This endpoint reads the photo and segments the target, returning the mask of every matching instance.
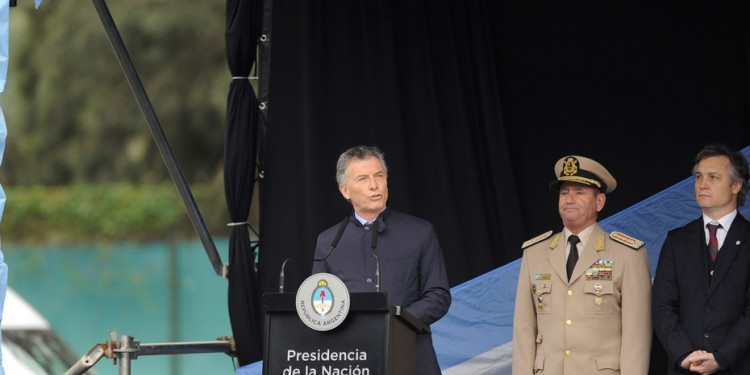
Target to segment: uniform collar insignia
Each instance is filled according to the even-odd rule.
[[[595,250],[599,251],[600,250],[604,250],[605,248],[605,241],[603,236],[599,236],[595,245]]]
[[[551,248],[555,248],[557,245],[561,236],[561,233],[558,233],[552,240],[549,247]]]

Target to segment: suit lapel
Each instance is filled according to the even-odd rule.
[[[741,247],[747,239],[748,235],[748,223],[739,213],[731,225],[717,258],[713,276],[708,293],[709,297],[714,292],[727,274]]]
[[[548,256],[548,260],[552,268],[559,278],[566,282],[567,282],[567,274],[565,265],[566,263],[566,244],[564,240],[564,234],[561,232],[555,235],[551,241],[549,246],[551,251]]]
[[[698,279],[704,293],[708,291],[709,287],[708,276],[706,273],[708,268],[708,261],[706,251],[707,251],[705,234],[703,228],[703,221],[701,217],[698,220],[694,221],[690,227],[689,232],[685,240],[686,242],[684,247],[687,251],[686,256],[690,258],[690,263],[694,269],[695,275],[699,275]]]

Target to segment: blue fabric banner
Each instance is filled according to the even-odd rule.
[[[439,361],[444,375],[472,374],[477,375],[510,375],[512,359],[512,330],[515,295],[521,260],[519,259],[495,270],[457,286],[452,289],[453,302],[447,315],[432,325],[433,338]],[[693,177],[690,177],[639,203],[601,221],[600,225],[607,231],[619,231],[644,241],[648,252],[652,276],[656,267],[661,247],[668,231],[700,217],[701,211],[695,202]],[[746,217],[750,217],[750,204],[746,204],[738,210]],[[741,151],[750,161],[750,145]],[[557,231],[562,228],[549,228]]]
[[[453,302],[447,315],[431,326],[437,355],[444,375],[510,375],[512,360],[512,335],[513,317],[516,289],[521,260],[519,259],[451,289]],[[690,177],[655,195],[629,208],[602,220],[599,224],[607,231],[619,231],[644,241],[648,252],[652,277],[658,260],[659,252],[669,230],[684,225],[700,216],[701,212],[694,199],[693,177]],[[237,369],[236,375],[262,374],[262,363],[258,362]],[[744,217],[750,217],[750,203],[739,208]],[[741,151],[750,161],[750,145]]]

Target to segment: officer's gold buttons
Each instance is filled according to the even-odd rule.
[[[573,296],[573,292],[572,290],[568,290],[567,293],[568,296]]]
[[[566,323],[567,326],[571,326],[573,324],[572,320],[567,320]]]
[[[565,356],[568,357],[569,357],[573,354],[572,353],[570,350],[566,350],[565,352]]]

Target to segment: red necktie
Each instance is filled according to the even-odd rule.
[[[718,241],[716,234],[718,228],[722,226],[719,224],[707,224],[707,228],[709,229],[709,242],[708,246],[712,261],[715,261],[717,255],[719,250]]]

